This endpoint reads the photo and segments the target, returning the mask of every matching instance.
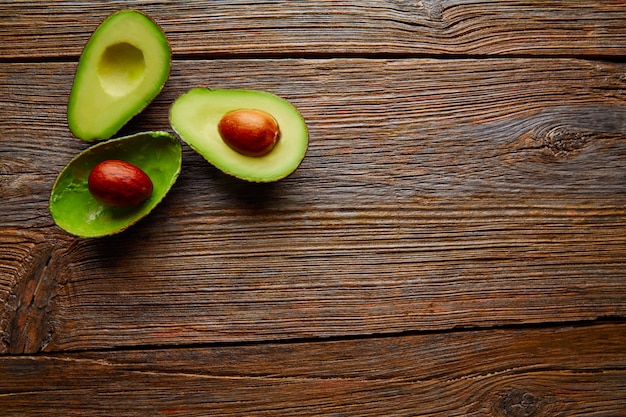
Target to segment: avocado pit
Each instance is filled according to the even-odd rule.
[[[152,194],[153,188],[153,184],[150,178],[143,170],[132,164],[122,160],[106,160],[97,164],[90,173],[88,179],[88,189],[97,201],[105,205],[113,207],[125,207],[137,205],[143,202]]]
[[[217,126],[218,131],[223,141],[234,150],[244,155],[256,157],[265,155],[273,149],[280,136],[280,131],[279,126],[275,118],[267,112],[256,109],[237,109],[227,113],[222,117]]]

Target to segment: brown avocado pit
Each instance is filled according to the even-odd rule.
[[[224,142],[236,151],[249,156],[261,156],[266,154],[273,149],[280,136],[280,130],[277,121],[268,113],[264,111],[256,109],[238,109],[225,114],[220,120],[217,127],[220,135]]]
[[[136,166],[126,161],[109,159],[102,161],[93,168],[88,177],[88,188],[91,194],[101,203],[113,207],[126,207],[140,204],[151,196],[153,189],[153,184],[149,176],[142,170]]]

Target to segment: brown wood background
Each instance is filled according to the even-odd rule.
[[[144,415],[217,416],[253,415],[626,416],[626,3],[622,1],[358,1],[283,1],[238,1],[2,2],[0,8],[0,388],[0,415]],[[58,173],[72,157],[90,145],[72,137],[66,122],[66,105],[78,57],[91,32],[110,12],[126,7],[141,9],[162,25],[174,53],[171,77],[159,97],[117,135],[146,130],[169,130],[168,107],[181,94],[195,86],[268,90],[297,105],[310,127],[310,147],[300,168],[285,180],[268,185],[247,184],[221,174],[185,145],[181,177],[166,198],[148,217],[122,234],[100,239],[76,239],[54,226],[47,209],[50,190]]]

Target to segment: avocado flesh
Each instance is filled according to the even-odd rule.
[[[95,31],[85,46],[78,65],[68,104],[68,125],[75,136],[86,141],[100,140],[110,138],[134,116],[140,112],[159,94],[169,75],[171,64],[171,53],[168,41],[158,25],[142,13],[132,10],[123,10],[108,17]]]
[[[268,92],[249,90],[235,90],[195,88],[177,98],[170,110],[170,123],[181,139],[213,165],[227,174],[252,182],[273,182],[288,176],[299,166],[306,153],[308,142],[308,131],[304,120],[296,108],[288,102]],[[256,109],[266,111],[277,121],[281,134],[274,148],[268,153],[262,156],[246,156],[234,150],[223,141],[216,126],[225,114],[238,109]]]

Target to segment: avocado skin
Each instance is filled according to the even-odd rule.
[[[170,108],[170,123],[173,129],[184,142],[222,172],[248,182],[272,182],[280,180],[290,175],[298,168],[306,153],[309,139],[307,126],[303,117],[293,104],[282,98],[266,91],[237,89],[211,89],[196,87],[178,97]],[[250,156],[239,153],[223,141],[218,130],[219,122],[225,114],[238,109],[256,109],[266,112],[276,119],[280,130],[280,137],[271,151],[261,156]]]
[[[67,115],[68,126],[74,136],[85,141],[109,139],[116,133],[130,120],[144,109],[162,90],[170,74],[172,55],[169,43],[164,33],[155,21],[140,11],[127,9],[115,12],[105,19],[92,34],[84,48],[78,64],[68,102]]]
[[[122,232],[150,213],[167,194],[176,181],[181,171],[182,163],[182,144],[176,137],[165,131],[150,131],[100,142],[86,149],[72,159],[58,175],[50,194],[49,212],[56,225],[70,234],[85,238],[93,238],[106,236]],[[141,204],[128,207],[112,207],[101,203],[94,197],[89,189],[88,181],[89,175],[98,164],[107,160],[125,160],[143,171],[150,179],[153,185],[151,196]]]

